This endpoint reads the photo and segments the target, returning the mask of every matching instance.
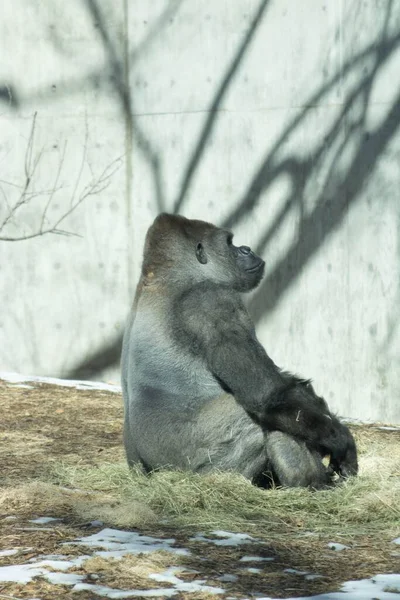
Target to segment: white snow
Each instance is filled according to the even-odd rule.
[[[71,573],[65,573],[49,572],[44,575],[48,581],[56,585],[74,585],[81,582],[84,578],[84,576],[79,574]]]
[[[262,569],[258,568],[250,567],[252,568],[247,568],[246,571],[253,574],[257,574],[262,573]]]
[[[273,561],[275,560],[274,557],[268,557],[250,556],[242,556],[244,557],[240,558],[239,562],[256,562],[269,561]]]
[[[93,520],[95,521],[91,521],[90,524],[91,527],[99,527],[103,526],[104,523],[102,521],[98,520]]]
[[[225,589],[207,584],[207,579],[198,579],[194,581],[186,581],[179,575],[193,571],[182,567],[172,566],[163,572],[150,574],[148,579],[162,583],[167,583],[172,586],[167,588],[138,590],[120,590],[95,583],[86,583],[87,576],[68,571],[74,567],[79,567],[92,556],[88,554],[67,560],[63,555],[39,556],[25,564],[0,567],[0,582],[28,583],[35,577],[40,576],[46,578],[50,583],[70,586],[73,592],[88,591],[95,595],[112,599],[120,599],[138,597],[162,597],[167,598],[183,593],[203,592],[217,595],[224,594]],[[121,557],[125,554],[147,553],[162,549],[171,552],[171,562],[175,554],[190,554],[185,548],[174,547],[175,542],[173,538],[165,540],[128,531],[105,528],[97,533],[77,539],[72,543],[94,549],[93,555]],[[372,578],[344,583],[340,591],[302,598],[292,597],[285,600],[361,600],[369,600],[373,598],[381,600],[400,600],[400,574],[380,574]],[[208,538],[203,534],[198,534],[194,539],[219,545],[232,546],[257,541],[249,535],[233,533],[221,530],[211,532],[217,539]],[[274,558],[246,555],[239,560],[243,563],[268,561]],[[310,580],[323,576],[293,569],[285,569],[285,572],[303,576]],[[226,574],[217,578],[222,583],[235,583],[238,579],[238,575]],[[243,571],[256,574],[262,573],[262,568],[248,567]],[[10,556],[17,553],[18,549],[0,551],[0,556]],[[275,600],[272,598],[252,591],[252,595],[263,600]],[[39,517],[45,523],[54,518]],[[396,538],[393,542],[400,545],[400,538]],[[344,545],[331,542],[330,546]]]
[[[172,597],[178,592],[173,588],[165,588],[142,590],[132,590],[126,591],[118,590],[105,586],[82,583],[79,583],[73,587],[73,591],[90,591],[100,596],[115,599],[120,599],[136,597]]]
[[[169,583],[173,585],[177,591],[196,592],[206,592],[214,594],[219,594],[224,593],[224,589],[212,586],[204,585],[207,580],[199,580],[190,582],[186,582],[176,576],[176,573],[186,572],[184,568],[172,567],[160,574],[150,574],[148,578],[161,583]]]
[[[200,533],[196,534],[194,537],[190,538],[190,541],[200,541],[204,542],[211,543],[218,546],[237,546],[242,544],[246,544],[259,541],[249,535],[245,534],[238,533],[234,533],[221,530],[216,530],[211,532],[214,535],[221,539],[215,539],[206,537],[204,534]]]
[[[333,542],[329,542],[327,545],[331,550],[338,551],[342,551],[346,549],[349,549],[350,547],[340,543]]]
[[[59,554],[52,554],[50,555],[39,555],[28,560],[29,563],[34,563],[39,561],[37,560],[47,560],[45,561],[51,560],[58,561],[65,560],[67,559],[67,555]],[[28,549],[33,551],[33,548]]]
[[[315,573],[311,573],[308,571],[299,571],[296,569],[283,569],[284,574],[285,573],[290,573],[293,575],[304,575],[304,579],[308,581],[312,581],[315,579],[319,579],[324,576],[322,575],[318,575]]]
[[[238,580],[238,576],[233,574],[226,574],[216,578],[217,580],[222,582],[223,583],[233,583],[237,581]]]
[[[323,576],[318,574],[314,574],[307,571],[303,571],[292,568],[283,569],[285,573],[293,574],[303,576],[307,580],[312,580],[320,578],[324,577]]]
[[[0,379],[8,382],[12,384],[22,384],[26,382],[44,383],[68,387],[73,387],[84,390],[89,389],[108,391],[116,393],[121,393],[121,386],[99,382],[76,380],[68,380],[49,377],[31,376],[14,373],[4,372],[0,372]],[[30,386],[22,386],[26,388]]]
[[[39,524],[45,524],[56,521],[60,521],[63,519],[51,517],[40,517],[35,519],[29,521],[29,522]]]
[[[105,558],[118,557],[128,554],[148,553],[157,550],[165,550],[176,554],[185,555],[191,554],[188,550],[174,547],[175,539],[162,539],[141,535],[135,532],[130,532],[108,528],[106,528],[96,533],[79,539],[73,542],[67,544],[81,545],[93,548],[102,548],[103,550],[94,552],[94,554]]]
[[[288,568],[284,569],[285,574],[286,573],[300,575],[307,575],[308,573],[308,571],[302,571],[292,568]]]
[[[178,567],[171,567],[163,573],[149,575],[149,579],[162,583],[170,583],[173,587],[169,588],[142,590],[118,590],[96,584],[84,583],[85,576],[74,573],[66,573],[71,567],[78,567],[90,557],[86,555],[70,560],[60,561],[47,559],[33,564],[14,565],[6,567],[0,567],[0,582],[28,583],[35,577],[43,575],[50,583],[73,586],[71,591],[79,591],[83,590],[90,591],[98,595],[113,598],[126,598],[138,596],[155,597],[159,596],[170,597],[180,592],[207,592],[213,594],[220,594],[224,592],[223,588],[206,585],[206,580],[199,580],[187,583],[175,574],[192,571]],[[146,552],[151,551],[147,546]],[[48,568],[54,569],[49,572]]]
[[[46,561],[42,561],[32,564],[11,565],[9,566],[0,567],[0,582],[28,583],[35,577],[39,575],[47,575],[49,572],[46,567],[49,567],[63,571],[67,570],[75,565],[75,561],[54,561],[48,560]]]
[[[30,385],[22,384],[11,384],[10,387],[22,388],[27,389],[34,389],[34,386]]]
[[[20,551],[17,549],[12,549],[8,550],[4,550],[0,551],[0,557],[9,556],[17,554]]]
[[[344,583],[340,591],[305,597],[294,597],[286,598],[286,600],[399,600],[400,586],[400,574],[381,574],[369,579],[365,579],[357,581],[351,581]],[[261,596],[257,595],[258,600],[276,600],[271,597]]]

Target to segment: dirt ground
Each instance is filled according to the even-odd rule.
[[[181,576],[185,580],[206,579],[208,585],[222,586],[227,591],[223,596],[247,597],[255,592],[278,598],[316,594],[340,589],[344,581],[371,577],[378,573],[400,573],[399,547],[392,543],[393,535],[384,534],[366,535],[361,524],[357,535],[346,536],[345,527],[341,539],[330,540],[324,535],[305,532],[300,522],[296,533],[282,522],[279,534],[271,537],[257,529],[256,536],[262,543],[228,548],[188,540],[198,529],[172,529],[160,519],[158,523],[139,530],[143,534],[176,539],[179,546],[189,549],[192,554],[184,559],[185,567],[201,570],[200,574],[186,573]],[[23,387],[0,381],[0,449],[1,481],[0,494],[35,481],[50,481],[54,465],[61,461],[74,465],[99,465],[108,461],[123,461],[122,434],[122,400],[119,394],[98,390],[82,390],[45,384],[30,383]],[[79,520],[67,505],[58,504],[53,510],[40,510],[40,506],[18,501],[17,496],[10,510],[3,512],[0,502],[0,550],[19,549],[16,555],[0,557],[0,566],[21,564],[40,555],[65,554],[70,557],[86,553],[86,548],[62,545],[111,525],[106,524],[97,528]],[[49,584],[45,579],[39,577],[28,584],[0,582],[0,598],[38,598],[45,600],[76,598],[87,600],[97,597],[91,592],[73,592],[69,586]],[[119,578],[111,568],[96,567],[101,583],[119,589],[132,589],[132,581],[124,580],[124,559],[119,565]],[[358,435],[373,436],[396,445],[400,443],[400,431],[379,429],[373,426],[358,427]],[[29,521],[42,516],[63,518],[55,525],[35,526]],[[244,555],[275,557],[273,561],[254,564],[239,562]],[[319,579],[309,580],[297,573],[286,573],[285,568],[322,575]],[[185,593],[173,597],[198,599],[212,597],[205,592]],[[349,548],[340,552],[331,551],[327,545],[328,540],[346,544]],[[237,582],[221,584],[218,578],[226,573],[239,576]],[[246,567],[262,568],[262,573],[250,573]],[[87,575],[89,582],[92,575],[83,569],[75,571]],[[254,527],[244,532],[255,536]],[[148,589],[155,588],[155,582],[149,581]],[[143,577],[137,588],[145,584]],[[127,573],[132,566],[127,565]]]

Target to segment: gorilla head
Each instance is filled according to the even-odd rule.
[[[241,299],[241,293],[254,289],[262,279],[265,262],[246,246],[235,247],[232,232],[209,223],[161,213],[156,219],[146,235],[141,279],[138,285],[133,309],[125,332],[122,357],[122,383],[125,407],[124,442],[129,464],[140,463],[147,471],[167,466],[204,473],[212,469],[235,470],[261,486],[272,480],[281,485],[323,487],[331,483],[333,471],[342,476],[357,473],[357,451],[351,432],[330,411],[325,401],[316,394],[310,383],[278,368],[257,339],[252,321]],[[330,455],[330,468],[325,468],[321,458]]]
[[[233,243],[233,234],[229,230],[221,229],[209,223],[197,220],[190,220],[181,216],[173,216],[162,212],[155,220],[153,224],[149,229],[146,237],[143,267],[143,276],[148,278],[149,274],[151,278],[166,275],[176,283],[183,285],[204,281],[214,282],[219,285],[225,286],[240,292],[247,292],[259,285],[264,273],[265,262],[247,246],[236,247]]]

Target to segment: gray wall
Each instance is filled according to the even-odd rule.
[[[59,227],[82,237],[49,234],[20,242],[0,242],[0,369],[35,374],[118,379],[118,353],[123,326],[138,275],[145,230],[160,210],[174,211],[233,227],[238,242],[249,243],[267,260],[266,278],[249,302],[261,340],[276,363],[314,379],[316,388],[341,415],[400,423],[400,327],[399,263],[400,259],[400,2],[385,0],[188,0],[166,2],[162,0],[79,0],[33,3],[26,0],[3,3],[0,35],[0,223],[23,194],[28,168],[30,194],[0,233],[3,238],[37,232],[47,203],[46,223],[49,227],[89,190],[93,191]],[[91,189],[106,168],[108,187]],[[36,117],[33,142],[31,133],[34,113]]]

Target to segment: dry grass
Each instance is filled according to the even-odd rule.
[[[22,484],[0,491],[0,511],[5,514],[17,512],[59,516],[72,516],[82,522],[94,520],[101,520],[120,527],[127,527],[133,525],[145,525],[157,521],[157,516],[146,504],[133,501],[129,504],[129,512],[125,503],[119,502],[117,498],[106,494],[80,490],[76,489],[72,490],[48,482],[34,481],[26,484]]]
[[[400,517],[398,502],[400,495],[400,431],[389,431],[370,426],[353,426],[360,454],[360,475],[335,489],[316,493],[301,489],[276,489],[268,491],[257,489],[241,476],[233,473],[216,473],[206,476],[176,471],[161,471],[145,477],[140,471],[129,470],[124,460],[120,433],[122,417],[121,400],[115,395],[106,392],[86,391],[37,384],[31,390],[7,386],[0,388],[0,399],[5,417],[1,437],[8,454],[13,454],[13,463],[10,467],[11,477],[5,468],[5,480],[10,477],[10,484],[0,496],[1,511],[23,509],[45,513],[62,511],[82,520],[100,519],[109,524],[123,527],[149,525],[167,521],[171,527],[257,529],[261,527],[265,533],[281,536],[305,529],[328,536],[347,534],[382,532],[389,536],[397,534]],[[33,469],[35,482],[30,481]],[[6,459],[4,448],[0,456]],[[15,474],[15,464],[21,465]]]
[[[331,536],[343,535],[344,528],[347,535],[378,532],[395,535],[399,525],[400,515],[398,500],[400,496],[400,478],[396,475],[400,465],[400,444],[384,443],[375,440],[365,457],[360,459],[361,475],[332,490],[315,493],[302,489],[278,489],[267,491],[257,489],[241,476],[230,473],[217,473],[203,477],[191,473],[160,471],[148,477],[138,472],[130,472],[125,464],[103,464],[96,468],[86,467],[77,468],[70,465],[57,465],[54,475],[59,484],[95,491],[106,491],[119,502],[119,520],[126,510],[124,522],[133,525],[137,524],[135,515],[129,516],[132,503],[148,506],[160,518],[167,518],[171,526],[190,527],[218,527],[235,529],[252,528],[282,536],[282,524],[288,533],[304,529]]]
[[[165,570],[171,566],[171,553],[164,551],[155,551],[150,554],[126,555],[119,559],[106,559],[97,556],[86,561],[83,565],[82,570],[91,575],[95,574],[101,576],[107,573],[107,580],[110,587],[118,586],[119,589],[148,589],[149,585],[149,575],[161,572]],[[185,562],[183,557],[175,556],[173,558],[174,564],[177,566]],[[152,584],[152,588],[163,587],[169,587],[167,583],[158,584],[154,581]]]
[[[276,597],[317,593],[337,588],[342,581],[397,570],[392,539],[400,534],[400,431],[381,430],[373,426],[352,426],[360,453],[360,475],[335,489],[314,493],[307,490],[259,490],[238,474],[215,473],[206,477],[184,472],[159,471],[149,477],[127,468],[122,447],[122,403],[119,395],[93,390],[78,390],[43,384],[22,388],[0,383],[0,465],[2,476],[0,487],[0,549],[19,548],[19,555],[0,557],[0,564],[13,564],[44,553],[60,553],[60,541],[69,543],[76,537],[87,534],[86,523],[95,519],[103,521],[106,526],[136,527],[144,534],[174,536],[180,545],[190,549],[193,555],[192,567],[201,560],[201,570],[210,585],[218,585],[218,574],[237,573],[240,580],[230,589],[236,597],[245,597],[254,585],[254,575],[244,572],[240,557],[246,553],[276,557],[274,562],[263,563],[263,579],[267,584],[267,595]],[[150,556],[124,557],[123,563],[96,557],[84,563],[81,573],[98,573],[103,584],[122,589],[131,586],[146,589],[156,583],[147,581],[146,575],[185,560],[156,552]],[[248,533],[264,542],[249,548],[218,547],[189,541],[189,536],[197,531],[211,532],[214,528]],[[27,585],[11,584],[4,593],[20,598],[36,597],[66,600],[77,596],[66,586],[53,587],[42,579]],[[39,532],[29,530],[29,520],[38,516],[62,517],[65,521]],[[295,575],[284,574],[283,569],[289,567],[321,573],[325,578],[309,582]],[[339,541],[350,546],[349,550],[337,553],[327,550],[327,541]],[[63,546],[70,555],[84,551],[72,545]],[[209,593],[190,594],[191,600],[205,600]],[[80,599],[93,598],[89,593],[81,592]],[[16,517],[15,521],[6,520],[10,513]]]

